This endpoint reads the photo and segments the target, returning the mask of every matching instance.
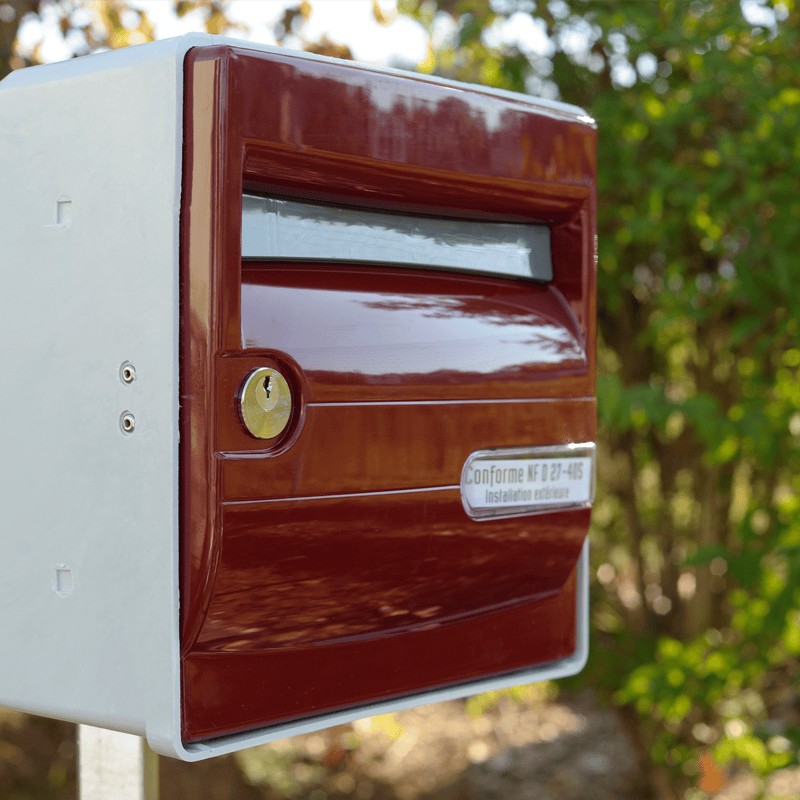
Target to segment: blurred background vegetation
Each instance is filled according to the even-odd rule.
[[[743,797],[800,797],[797,782],[784,795],[774,776],[796,774],[800,744],[800,97],[800,5],[794,0],[398,0],[395,4],[365,0],[378,23],[391,27],[399,17],[414,19],[427,38],[427,56],[411,66],[423,72],[556,98],[585,107],[599,125],[599,405],[601,440],[599,496],[593,518],[592,654],[588,670],[561,690],[592,686],[597,703],[616,710],[643,758],[647,787],[631,789],[630,797],[703,799],[737,776],[747,776]],[[41,45],[19,47],[18,26],[35,15],[56,15],[61,35],[75,54],[151,40],[157,33],[147,11],[133,0],[0,0],[0,74],[41,60]],[[251,787],[271,785],[279,797],[348,796],[347,787],[310,790],[327,784],[321,775],[364,743],[364,724],[321,737],[302,781],[286,766],[301,758],[292,743],[237,762]],[[347,58],[351,48],[324,35],[310,40],[303,32],[319,1],[291,3],[273,23],[276,42]],[[168,0],[175,16],[192,16],[211,33],[246,34],[225,0]],[[56,770],[36,790],[20,779],[1,797],[55,796],[69,781],[71,751],[61,728],[61,751],[32,746]],[[470,721],[514,706],[548,702],[539,691],[462,703],[460,714]],[[373,722],[390,743],[402,723],[392,718]]]

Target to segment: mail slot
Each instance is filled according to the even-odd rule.
[[[595,479],[595,126],[579,108],[529,97],[195,34],[186,37],[14,73],[0,85],[0,196],[2,420],[0,629],[0,705],[144,735],[159,753],[193,761],[376,713],[579,672],[587,654],[587,533]]]

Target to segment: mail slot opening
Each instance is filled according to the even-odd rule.
[[[550,230],[546,225],[529,223],[489,222],[392,213],[295,201],[244,194],[242,200],[242,258],[248,260],[300,261],[359,264],[374,264],[467,271],[548,282],[553,279]]]

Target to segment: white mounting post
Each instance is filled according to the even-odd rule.
[[[80,724],[78,731],[79,800],[158,800],[158,756],[149,749],[144,738]]]

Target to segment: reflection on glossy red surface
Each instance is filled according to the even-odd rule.
[[[307,406],[299,436],[291,447],[277,457],[259,442],[248,450],[251,442],[232,413],[228,427],[219,431],[221,441],[232,446],[218,465],[224,499],[237,501],[388,490],[457,485],[467,457],[476,450],[498,447],[534,446],[573,441],[592,441],[594,432],[595,401],[566,399],[555,401],[483,401],[417,403],[317,404]]]
[[[247,350],[260,349],[286,353],[302,366],[310,388],[308,402],[338,400],[459,398],[475,396],[474,384],[480,381],[482,396],[516,397],[529,395],[532,383],[548,378],[586,374],[586,357],[578,324],[560,293],[554,287],[533,285],[524,281],[386,268],[308,268],[248,263],[242,277],[242,346]]]
[[[253,651],[291,646],[340,644],[359,638],[426,628],[557,594],[571,572],[584,538],[571,513],[553,514],[547,520],[507,519],[488,524],[471,521],[463,512],[457,488],[270,502],[225,504],[223,511],[225,542],[207,620],[196,644],[195,651]]]
[[[536,664],[557,660],[575,650],[575,579],[574,572],[558,594],[446,624],[420,627],[403,635],[363,638],[328,646],[298,647],[286,646],[267,651],[192,652],[183,659],[184,681],[190,688],[190,704],[185,703],[186,724],[194,738],[202,739],[263,726],[265,719],[275,723],[359,705],[377,698],[384,700],[413,694],[418,691],[463,683],[488,675],[511,673],[530,667],[533,653]]]
[[[594,440],[594,129],[583,121],[496,96],[295,56],[215,47],[194,50],[187,59],[182,270],[181,459],[183,732],[186,740],[196,740],[515,670],[567,656],[575,649],[574,565],[589,522],[586,510],[476,523],[462,509],[458,487],[463,461],[478,449]],[[548,286],[493,277],[373,267],[241,264],[241,199],[242,191],[472,219],[546,222],[552,229],[554,281]],[[286,432],[274,441],[257,441],[243,431],[236,397],[245,376],[256,366],[278,367],[291,383],[296,407]]]

